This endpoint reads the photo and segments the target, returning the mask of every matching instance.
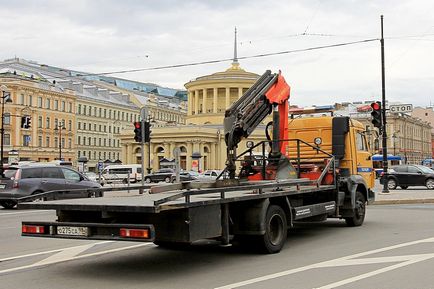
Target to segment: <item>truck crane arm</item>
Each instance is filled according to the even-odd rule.
[[[287,139],[288,104],[290,88],[281,74],[274,74],[268,69],[243,95],[226,110],[224,122],[225,140],[227,147],[227,166],[231,178],[234,176],[235,168],[236,149],[239,143],[243,138],[247,138],[266,117],[273,112],[273,140],[272,153],[284,152],[286,144],[277,140]]]

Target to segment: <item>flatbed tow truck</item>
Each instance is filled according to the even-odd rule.
[[[359,226],[363,224],[367,204],[375,198],[372,190],[374,175],[362,124],[347,117],[324,116],[316,117],[296,117],[300,112],[292,111],[291,118],[288,103],[290,89],[281,75],[266,71],[249,90],[225,112],[225,138],[227,146],[227,163],[224,171],[215,182],[187,182],[152,186],[147,193],[133,197],[99,198],[20,203],[19,208],[56,210],[58,219],[54,222],[22,221],[22,236],[35,237],[153,242],[161,246],[173,246],[189,244],[202,239],[219,239],[223,245],[229,245],[234,238],[266,253],[278,253],[283,247],[287,238],[287,229],[299,222],[319,221],[334,218],[344,219],[349,226]],[[267,125],[264,141],[256,143],[248,142],[248,149],[237,155],[237,148],[242,139],[247,138],[260,123],[271,113],[274,120]]]

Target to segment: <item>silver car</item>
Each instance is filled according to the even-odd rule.
[[[74,198],[96,196],[102,196],[102,192],[89,194],[88,189],[95,188],[102,188],[99,184],[90,180],[85,176],[76,171],[71,168],[53,165],[24,165],[20,166],[11,166],[4,171],[5,178],[0,179],[0,205],[9,209],[15,207],[17,203],[17,198],[28,196],[55,190],[61,190],[62,192],[54,196],[54,198],[62,199],[63,198]]]

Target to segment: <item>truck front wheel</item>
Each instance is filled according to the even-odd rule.
[[[361,192],[357,191],[356,194],[354,213],[352,217],[345,218],[346,223],[347,225],[352,227],[356,226],[360,226],[363,224],[365,216],[366,208],[366,200],[364,196]]]
[[[286,241],[287,237],[287,223],[286,216],[284,210],[280,206],[274,205],[270,205],[267,210],[265,221],[265,234],[258,237],[258,245],[261,250],[266,253],[278,253],[283,247]]]

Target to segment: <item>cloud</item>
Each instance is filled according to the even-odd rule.
[[[338,0],[276,1],[245,0],[241,1],[177,1],[173,0],[153,1],[126,0],[122,1],[52,0],[30,1],[3,1],[0,9],[2,13],[0,37],[3,41],[0,57],[6,59],[15,56],[51,65],[90,72],[104,72],[178,64],[210,60],[232,58],[234,26],[238,28],[238,56],[244,56],[306,48],[380,37],[380,15],[385,14],[386,58],[386,82],[392,99],[412,100],[416,105],[428,105],[432,88],[431,84],[433,63],[434,25],[431,15],[434,5],[432,1],[374,1]],[[293,100],[305,105],[319,104],[315,102],[333,103],[337,100],[356,101],[381,95],[381,66],[379,41],[343,47],[243,60],[240,65],[246,70],[261,74],[267,69],[277,70],[281,69],[293,89]],[[224,70],[230,66],[229,62],[209,65],[123,74],[115,76],[179,88],[185,83],[199,76]],[[414,38],[404,36],[410,35],[418,35]]]

